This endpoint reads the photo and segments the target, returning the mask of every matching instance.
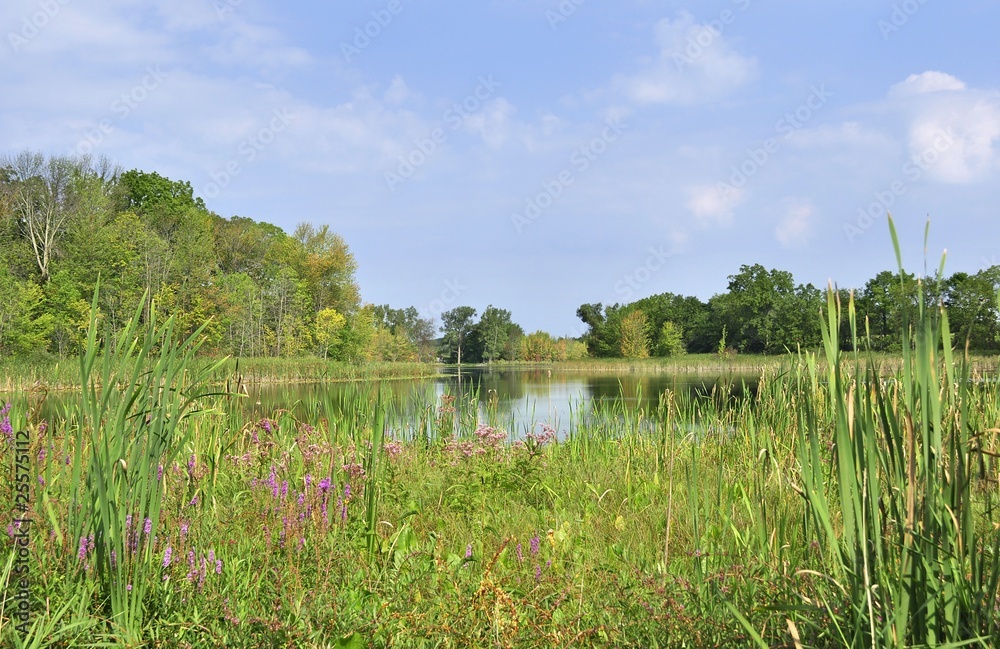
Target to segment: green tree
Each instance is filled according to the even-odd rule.
[[[659,336],[657,344],[657,356],[674,356],[683,355],[686,351],[681,328],[671,321],[664,321],[659,330]]]
[[[502,354],[507,342],[511,321],[511,315],[510,311],[494,307],[490,305],[484,311],[478,324],[476,333],[481,342],[483,360],[490,362],[497,360]]]
[[[625,315],[621,321],[621,333],[620,344],[621,353],[624,358],[634,359],[649,358],[649,327],[648,318],[643,311],[636,309]]]
[[[331,347],[339,347],[341,340],[340,336],[347,323],[345,316],[332,308],[327,308],[320,311],[316,314],[315,329],[316,329],[315,338],[322,352],[322,358],[327,358],[329,351]]]
[[[462,349],[466,339],[473,330],[473,319],[476,314],[476,310],[468,306],[460,306],[443,313],[441,330],[444,334],[443,345],[446,355],[450,358],[455,354],[459,366],[462,362]]]

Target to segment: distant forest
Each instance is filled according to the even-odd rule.
[[[189,334],[207,322],[203,350],[213,355],[294,357],[307,355],[342,361],[541,361],[623,357],[635,358],[709,352],[774,354],[820,344],[819,313],[825,293],[811,284],[796,284],[790,272],[743,265],[730,279],[727,291],[706,301],[665,292],[627,304],[583,304],[576,313],[589,329],[581,339],[556,338],[545,332],[525,333],[507,310],[489,305],[482,313],[463,305],[442,314],[440,327],[413,307],[363,304],[355,277],[356,263],[345,241],[326,225],[299,224],[290,235],[275,225],[237,216],[225,218],[210,211],[188,182],[170,180],[154,172],[124,171],[105,158],[48,156],[23,151],[0,161],[0,355],[37,358],[74,356],[83,341],[89,320],[90,302],[100,278],[99,317],[114,335],[149,296],[159,313],[174,316],[181,331]],[[928,303],[946,305],[957,345],[968,339],[974,351],[993,352],[1000,349],[1000,326],[996,298],[1000,283],[1000,265],[972,274],[961,273],[923,283],[913,276],[884,271],[854,292],[861,330],[867,327],[876,350],[899,350],[904,306],[915,307],[921,289]]]

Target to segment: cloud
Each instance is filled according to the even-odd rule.
[[[687,209],[703,224],[727,224],[731,221],[734,207],[743,199],[743,192],[739,189],[733,189],[726,192],[713,185],[699,185],[688,188],[690,198],[686,204]]]
[[[912,74],[905,80],[893,86],[890,90],[890,97],[904,97],[946,91],[960,91],[966,89],[966,84],[955,77],[946,73],[933,71],[927,71],[920,74]]]
[[[805,202],[788,202],[784,217],[774,230],[775,237],[783,247],[792,249],[804,247],[812,237],[812,224],[814,219],[815,209],[812,204]]]
[[[908,119],[908,145],[911,161],[924,171],[927,178],[948,184],[967,184],[987,179],[994,175],[998,168],[996,144],[1000,137],[1000,93],[968,88],[964,82],[950,75],[939,72],[926,72],[912,76],[891,88],[889,96]]]
[[[675,20],[663,19],[654,28],[659,53],[658,57],[645,63],[642,69],[632,75],[616,75],[612,83],[617,91],[635,104],[696,104],[714,101],[724,98],[756,78],[758,73],[756,59],[741,55],[733,50],[717,27],[696,23],[690,14],[685,13]]]

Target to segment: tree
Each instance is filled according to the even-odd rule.
[[[315,337],[320,349],[321,349],[323,358],[327,358],[331,346],[337,346],[340,342],[340,335],[346,324],[346,319],[342,314],[331,308],[320,310],[316,315],[315,330],[316,328]]]
[[[481,342],[483,359],[490,363],[497,360],[501,355],[507,342],[511,320],[511,315],[510,311],[494,307],[490,305],[484,311],[477,326],[477,334]]]
[[[660,328],[657,346],[657,356],[675,356],[682,355],[686,352],[683,340],[683,336],[681,328],[671,321],[665,321]]]
[[[576,315],[589,327],[588,331],[584,336],[584,341],[591,356],[599,358],[616,356],[620,354],[620,341],[617,323],[610,323],[601,303],[582,304],[577,310]]]
[[[457,353],[457,362],[460,366],[462,360],[462,348],[465,340],[472,330],[473,326],[473,319],[476,314],[476,310],[468,306],[460,306],[443,313],[441,330],[444,334],[443,344],[449,358],[453,353]]]
[[[354,312],[360,304],[360,295],[354,276],[357,265],[343,238],[331,231],[328,225],[317,227],[307,223],[300,223],[291,237],[300,244],[300,253],[296,258],[296,264],[299,274],[306,283],[312,297],[315,308],[320,309],[328,307],[336,308],[340,312],[349,314]]]
[[[624,358],[639,359],[649,357],[649,339],[648,318],[643,311],[636,309],[624,316],[621,322],[621,333],[620,344],[621,353]]]
[[[4,176],[7,194],[14,214],[30,246],[42,284],[49,280],[51,266],[66,230],[68,221],[82,211],[94,206],[88,201],[87,187],[97,185],[103,188],[104,184],[91,167],[91,159],[86,157],[45,157],[42,153],[25,151],[0,162],[5,168]]]

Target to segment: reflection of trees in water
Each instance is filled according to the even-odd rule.
[[[654,412],[664,391],[671,391],[680,402],[710,398],[720,405],[756,395],[757,378],[736,376],[704,376],[628,373],[617,376],[610,374],[589,375],[583,372],[564,372],[542,368],[526,370],[489,370],[478,368],[425,379],[376,382],[292,384],[249,387],[249,397],[243,400],[244,413],[248,421],[272,416],[277,409],[286,409],[303,422],[349,416],[358,396],[381,389],[384,400],[390,403],[392,427],[398,429],[412,427],[435,416],[440,394],[447,393],[457,397],[455,404],[457,421],[487,421],[491,408],[503,426],[515,422],[519,431],[523,425],[546,420],[550,423],[555,411],[567,424],[568,410],[580,408],[581,401],[589,402],[589,410],[600,404],[609,406],[623,401],[630,412],[642,407],[648,414]]]

